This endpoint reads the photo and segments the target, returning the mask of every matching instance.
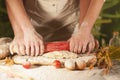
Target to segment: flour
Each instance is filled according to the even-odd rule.
[[[55,59],[74,59],[78,57],[78,55],[72,52],[66,51],[53,51],[55,52],[50,52],[43,55],[43,57]]]

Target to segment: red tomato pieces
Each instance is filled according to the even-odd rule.
[[[53,63],[53,67],[54,66],[57,68],[61,68],[61,62],[59,60],[55,60]]]
[[[30,62],[26,62],[21,65],[26,69],[29,69],[31,66]]]

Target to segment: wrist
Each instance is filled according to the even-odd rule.
[[[30,32],[35,32],[35,30],[33,26],[29,25],[30,26],[23,26],[22,31],[23,29],[23,34],[28,34],[29,32],[32,33]]]
[[[79,25],[78,32],[89,34],[91,34],[91,30],[92,28],[88,22],[85,21],[83,22]]]
[[[20,39],[21,38],[24,36],[23,31],[19,30],[21,31],[14,32],[14,38]]]
[[[80,27],[82,26],[77,25],[75,28],[73,33],[72,36],[78,35],[82,35],[87,36],[91,34],[91,33],[90,29],[86,27],[82,28]]]
[[[77,32],[82,33],[91,34],[91,28],[90,30],[89,26],[84,27],[82,28],[83,27],[79,28],[79,31]]]

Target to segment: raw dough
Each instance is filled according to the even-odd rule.
[[[10,54],[9,47],[8,45],[4,44],[5,45],[0,45],[0,59],[2,59],[6,57]]]
[[[4,38],[0,38],[0,45],[7,44],[8,44],[13,40],[11,38],[7,37],[2,37]]]
[[[53,51],[55,52],[50,52],[43,55],[43,57],[55,59],[74,59],[78,57],[78,55],[72,52],[66,51]]]
[[[55,52],[50,52],[45,54],[41,56],[34,57],[30,56],[21,56],[17,55],[13,57],[14,62],[18,64],[22,64],[27,61],[31,63],[31,64],[35,64],[48,65],[52,65],[53,61],[57,59],[58,60],[64,63],[65,61],[70,59],[74,61],[78,60],[76,59],[80,60],[84,60],[86,63],[89,59],[96,58],[96,56],[94,55],[88,55],[86,54],[82,55],[84,54],[78,55],[77,54],[67,51],[53,51]]]
[[[2,37],[4,38],[0,38],[0,59],[2,59],[6,57],[10,54],[9,47],[9,45],[12,40],[11,38],[7,37]]]

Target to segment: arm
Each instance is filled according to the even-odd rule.
[[[27,14],[23,5],[23,1],[21,0],[13,0],[15,1],[11,0],[6,0],[6,3],[9,8],[11,11],[10,11],[14,17],[16,21],[20,26],[23,32],[27,30],[25,29],[34,29]],[[12,20],[12,19],[11,18],[11,20]]]
[[[20,25],[18,24],[13,14],[12,13],[12,12],[8,4],[7,5],[7,0],[6,2],[6,6],[9,18],[12,25],[12,26],[15,36],[19,35],[23,35],[24,34],[20,34],[18,33],[23,33],[23,32]]]
[[[70,40],[70,50],[77,53],[83,52],[84,53],[88,48],[89,50],[90,52],[95,46],[95,42],[93,41],[95,41],[92,35],[91,36],[91,31],[94,24],[99,14],[104,3],[104,0],[80,0],[80,19],[79,23],[78,32],[75,34],[73,34]]]
[[[27,54],[25,55],[39,55],[40,51],[42,54],[44,50],[43,47],[42,37],[37,33],[32,25],[28,16],[23,5],[23,1],[21,0],[6,0],[6,4],[9,18],[13,28],[15,36],[13,41],[10,46],[10,49],[12,53],[12,49],[15,47],[17,47],[17,49],[18,53],[22,53],[23,55]]]
[[[88,8],[85,14],[84,12],[82,15],[82,12],[80,16],[82,16],[84,13],[84,18],[80,18],[80,26],[79,27],[80,31],[84,30],[85,32],[87,30],[88,33],[91,33],[91,30],[97,18],[98,17],[104,3],[104,0],[89,0],[89,1],[88,0],[80,0],[80,3],[81,7],[80,5],[80,10],[81,12],[85,10],[83,10],[85,6],[86,5],[82,5],[82,3],[86,3],[84,2],[88,1],[88,3],[90,1],[90,3]]]

